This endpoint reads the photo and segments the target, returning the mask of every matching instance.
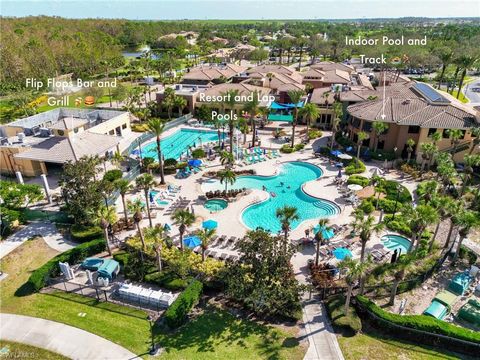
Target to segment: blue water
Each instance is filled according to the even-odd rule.
[[[281,165],[278,175],[269,177],[257,176],[242,176],[238,177],[235,183],[228,189],[237,189],[246,188],[263,190],[264,185],[269,193],[275,193],[275,196],[271,196],[265,201],[250,206],[245,209],[242,214],[243,223],[250,229],[255,229],[259,227],[272,232],[278,232],[282,229],[276,215],[276,209],[280,208],[286,205],[296,207],[299,215],[299,220],[292,222],[291,227],[293,230],[303,221],[309,219],[315,219],[332,216],[340,212],[338,206],[329,201],[315,198],[305,194],[301,188],[302,184],[320,177],[322,173],[321,169],[311,164],[303,162],[289,162]],[[224,190],[224,185],[218,182],[220,181],[204,184],[204,191]]]
[[[383,245],[388,249],[392,251],[396,250],[401,250],[401,254],[405,254],[407,253],[410,246],[410,241],[406,238],[402,236],[393,234],[388,234],[383,236],[382,236],[381,240],[383,241]]]
[[[178,160],[182,154],[185,154],[189,146],[198,146],[202,143],[203,144],[210,142],[218,141],[218,136],[216,131],[201,130],[193,129],[180,129],[180,130],[165,138],[161,139],[161,148],[164,159],[173,158]],[[142,147],[142,158],[151,157],[158,161],[158,157],[156,140],[153,141]]]

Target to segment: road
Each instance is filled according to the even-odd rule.
[[[475,79],[465,86],[463,90],[462,90],[464,94],[470,101],[469,105],[476,106],[480,106],[480,92],[475,92],[471,90],[474,88],[480,88],[480,78],[475,78]]]

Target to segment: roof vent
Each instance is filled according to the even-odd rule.
[[[402,103],[403,105],[407,105],[410,104],[410,99],[405,99]]]

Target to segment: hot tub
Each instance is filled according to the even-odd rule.
[[[220,211],[224,209],[228,206],[228,202],[226,200],[222,199],[210,199],[205,202],[204,207],[211,212],[216,212]]]

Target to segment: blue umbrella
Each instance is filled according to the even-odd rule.
[[[171,226],[167,223],[165,223],[164,226],[164,230],[169,231],[171,230]]]
[[[202,223],[202,227],[205,229],[216,229],[218,226],[218,222],[210,219],[211,220],[207,220]]]
[[[338,150],[333,150],[329,153],[331,153],[331,155],[336,156],[338,156],[342,154],[342,152]]]
[[[334,233],[333,229],[329,228],[324,226],[316,225],[313,230],[316,235],[319,231],[321,231],[322,237],[323,239],[328,240],[329,240],[334,237]]]
[[[347,257],[350,257],[350,259],[353,255],[351,251],[349,249],[345,248],[338,248],[333,251],[333,255],[339,260],[343,260]]]
[[[200,245],[201,243],[201,239],[200,241],[199,237],[194,235],[195,236],[190,236],[184,239],[183,241],[186,247],[187,246],[189,248],[194,248]]]
[[[152,193],[153,192],[149,192],[149,198],[150,202],[154,202],[154,197]]]
[[[191,166],[197,167],[201,165],[202,163],[202,161],[198,159],[192,159],[188,161],[188,165]]]

